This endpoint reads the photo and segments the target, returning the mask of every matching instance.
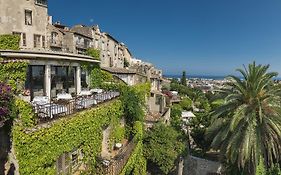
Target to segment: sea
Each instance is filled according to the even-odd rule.
[[[227,76],[210,75],[209,75],[187,75],[187,77],[186,75],[187,79],[195,79],[193,78],[206,79],[221,80],[225,79]],[[164,77],[171,78],[181,78],[182,75],[164,75]],[[281,80],[281,77],[278,77],[276,78],[273,79],[280,80]],[[242,79],[244,78],[240,77],[238,77]]]
[[[195,79],[193,78],[206,79],[221,80],[222,80],[227,76],[220,76],[204,75],[187,75],[187,77],[186,75],[187,79]],[[182,75],[164,75],[164,77],[171,78],[181,78]]]

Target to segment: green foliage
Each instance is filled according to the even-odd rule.
[[[133,86],[135,90],[140,96],[142,101],[145,101],[146,97],[149,96],[151,87],[151,84],[149,83],[141,83],[143,84],[138,84],[134,86]]]
[[[146,160],[143,154],[143,145],[142,141],[143,133],[143,126],[142,122],[137,121],[134,126],[133,129],[134,136],[134,140],[133,140],[136,144],[134,150],[125,166],[120,174],[121,175],[127,175],[131,174],[138,175],[145,175],[146,173]]]
[[[10,86],[14,92],[19,93],[23,89],[26,78],[28,63],[26,62],[12,62],[8,63],[4,63],[0,64],[0,82],[3,82]]]
[[[267,173],[265,174],[268,175],[281,175],[281,169],[279,164],[276,164],[274,165],[268,169]]]
[[[113,81],[113,77],[112,74],[109,73],[100,69],[99,67],[96,67],[91,70],[90,83],[90,87],[93,88],[100,88],[102,87],[104,83],[112,82]]]
[[[171,127],[172,125],[175,129],[179,130],[181,129],[182,121],[181,117],[183,109],[182,109],[181,105],[177,104],[174,104],[171,108],[171,115],[170,113],[171,119]]]
[[[179,82],[177,78],[172,78],[171,83],[171,84],[175,84],[173,85],[178,84],[179,84]]]
[[[16,35],[0,35],[0,50],[17,50],[21,49],[19,47],[20,37]]]
[[[133,133],[135,142],[136,141],[142,141],[143,137],[143,123],[139,121],[136,121],[133,127]]]
[[[232,76],[229,77],[230,81],[229,88],[221,90],[219,97],[225,102],[212,113],[213,121],[212,125],[208,130],[208,135],[211,140],[213,140],[212,147],[221,151],[221,153],[225,156],[228,163],[235,166],[234,168],[244,170],[249,174],[253,174],[255,171],[257,162],[261,156],[265,161],[265,165],[269,165],[280,161],[281,149],[281,94],[281,89],[274,85],[272,78],[276,77],[277,73],[271,72],[267,72],[270,66],[256,65],[255,62],[242,69],[237,70],[242,74],[243,78]]]
[[[195,116],[197,116],[191,119],[189,126],[190,124],[191,130],[191,135],[193,139],[196,144],[197,148],[201,148],[204,155],[210,148],[211,142],[211,140],[206,137],[206,131],[208,127],[209,127],[211,123],[211,119],[208,113],[197,112],[199,113],[195,113]]]
[[[224,101],[223,99],[219,99],[212,101],[210,105],[211,109],[214,110],[215,110],[222,105],[223,105]]]
[[[86,52],[86,55],[93,57],[95,60],[100,60],[100,50],[93,48],[88,48]]]
[[[181,134],[174,129],[170,126],[167,126],[161,123],[157,123],[159,124],[154,125],[154,127],[145,134],[144,141],[143,140],[144,146],[144,154],[147,160],[148,160],[157,165],[157,167],[161,170],[163,174],[167,174],[173,170],[175,162],[179,155],[183,153],[185,147],[181,137]]]
[[[181,83],[183,86],[187,86],[186,76],[186,72],[184,71],[183,71],[181,79]]]
[[[9,63],[4,63],[0,64],[0,82],[3,82],[12,87],[12,90],[15,91],[21,90],[25,81],[26,77],[27,67],[28,64],[24,62],[13,62]],[[19,50],[19,45],[20,37],[16,35],[0,35],[0,50]]]
[[[164,91],[170,91],[171,89],[170,90],[170,85],[168,84],[163,84],[161,90]]]
[[[143,146],[142,142],[138,142],[134,150],[125,166],[120,174],[121,175],[128,175],[132,174],[137,175],[145,175],[146,173],[146,160],[143,155]]]
[[[258,165],[256,169],[256,171],[255,175],[266,175],[266,169],[264,163],[263,158],[260,158]]]
[[[16,124],[13,129],[13,142],[17,158],[19,162],[20,170],[20,174],[56,174],[55,163],[59,156],[65,152],[69,152],[76,148],[82,149],[84,155],[83,160],[90,168],[95,166],[96,158],[101,151],[102,135],[102,130],[110,124],[111,119],[120,117],[123,113],[121,102],[117,100],[112,101],[112,102],[102,105],[97,108],[94,108],[75,114],[71,117],[63,118],[52,123],[50,127],[32,129],[28,131],[20,125]]]
[[[139,84],[141,85],[133,86],[134,87],[127,86],[123,86],[121,90],[121,99],[123,103],[124,113],[125,118],[128,125],[133,126],[133,124],[137,121],[143,121],[144,117],[144,107],[145,99],[147,94],[150,90],[150,86],[147,84]]]
[[[116,143],[120,143],[125,137],[125,127],[121,125],[120,120],[120,118],[113,118],[111,119],[111,123],[110,125],[111,129],[109,138],[110,142],[110,147]]]
[[[188,97],[184,97],[186,98],[183,98],[181,102],[179,104],[182,108],[182,109],[187,111],[192,110],[192,100]]]
[[[34,126],[35,122],[36,122],[35,119],[36,119],[31,104],[23,100],[16,98],[14,104],[14,109],[18,114],[19,120],[21,121],[20,124],[24,127],[29,127]]]

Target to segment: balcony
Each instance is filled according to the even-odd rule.
[[[119,92],[111,91],[107,91],[109,92],[104,92],[88,96],[82,96],[69,100],[55,100],[50,103],[40,104],[34,104],[33,107],[34,112],[37,116],[39,125],[40,124],[50,122],[50,121],[55,120],[62,117],[66,117],[76,113],[96,106],[101,103],[112,100],[118,97],[119,97],[120,93]]]

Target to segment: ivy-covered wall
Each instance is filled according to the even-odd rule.
[[[5,83],[12,87],[13,92],[18,92],[23,89],[23,85],[26,79],[27,68],[28,64],[27,62],[24,62],[20,61],[22,62],[17,62],[1,63],[0,66],[0,82],[1,82]],[[0,50],[19,50],[19,45],[20,37],[15,35],[0,35]],[[0,58],[0,60],[2,59],[4,58]]]
[[[102,105],[97,108],[90,109],[86,111],[78,113],[71,117],[61,119],[53,123],[51,127],[47,128],[42,128],[33,132],[27,133],[25,127],[18,124],[15,125],[13,129],[13,142],[20,169],[20,174],[36,175],[49,174],[56,174],[55,163],[59,156],[65,152],[69,152],[75,148],[81,148],[84,154],[84,160],[82,160],[93,168],[96,162],[95,158],[98,156],[101,151],[102,135],[102,130],[110,124],[112,118],[120,118],[123,114],[122,106],[120,100],[115,100]]]
[[[20,37],[16,35],[12,35],[6,34],[8,35],[0,35],[0,49],[3,50],[19,50],[19,47]]]
[[[121,175],[127,175],[131,174],[138,175],[145,175],[146,173],[146,160],[143,154],[143,141],[142,143],[143,135],[143,123],[139,121],[136,121],[134,125],[133,131],[135,135],[133,141],[136,142],[136,146],[128,161],[120,174]]]

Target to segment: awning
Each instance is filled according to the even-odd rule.
[[[39,51],[21,50],[0,50],[0,57],[7,58],[18,59],[41,59],[60,60],[64,60],[79,61],[95,63],[100,63],[100,61],[98,60],[96,60],[92,57],[84,55],[74,54],[58,52]]]

